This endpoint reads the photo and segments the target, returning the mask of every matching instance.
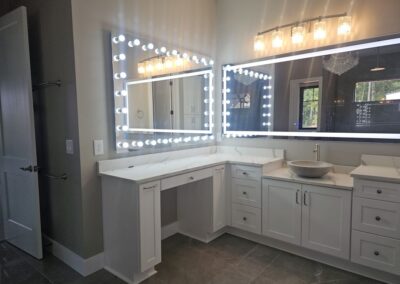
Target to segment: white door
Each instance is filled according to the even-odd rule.
[[[38,182],[36,150],[30,64],[26,8],[22,7],[0,18],[0,97],[1,119],[1,146],[0,161],[1,195],[5,232],[5,237],[7,241],[37,258],[42,258],[42,248]]]
[[[264,235],[294,244],[300,245],[301,241],[301,185],[294,183],[268,180],[264,179],[263,183],[262,200],[263,198],[262,218],[263,222],[262,226]]]
[[[350,246],[351,203],[351,191],[345,190],[341,190],[324,187],[302,185],[303,192],[302,223],[302,246],[328,254],[347,259],[349,258]]]

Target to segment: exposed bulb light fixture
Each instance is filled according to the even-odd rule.
[[[339,18],[338,23],[338,27],[337,31],[338,35],[346,35],[350,33],[351,31],[351,16],[343,16]]]
[[[257,35],[256,37],[255,35],[254,44],[254,50],[256,51],[260,51],[264,50],[265,46],[264,40],[264,36],[262,35]]]
[[[292,43],[295,44],[300,44],[304,41],[305,33],[305,28],[302,26],[296,26],[292,28]]]
[[[272,47],[275,48],[279,48],[283,46],[283,32],[279,30],[275,30],[272,34]]]
[[[313,36],[315,40],[322,40],[326,38],[327,36],[326,22],[324,21],[317,21],[319,22],[315,22],[314,25]]]
[[[350,34],[352,29],[352,18],[345,13],[340,14],[330,15],[312,18],[275,27],[258,33],[254,38],[254,51],[259,52],[265,50],[266,45],[268,44],[266,39],[270,40],[271,48],[281,48],[286,41],[284,34],[285,30],[290,29],[290,35],[292,44],[297,45],[306,42],[306,40],[313,39],[319,41],[328,38],[328,22],[330,27],[333,25],[337,25],[337,35],[344,36]],[[265,35],[269,33],[273,33],[270,38]],[[332,19],[338,19],[338,22],[333,22]],[[308,32],[312,33],[309,37]]]

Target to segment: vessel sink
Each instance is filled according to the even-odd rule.
[[[296,161],[291,161],[287,162],[288,167],[296,174],[301,177],[316,178],[322,177],[323,176],[329,172],[333,166],[332,164],[326,162],[320,161],[302,160],[298,160]]]

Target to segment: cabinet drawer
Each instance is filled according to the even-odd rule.
[[[355,179],[354,182],[354,194],[355,196],[368,198],[387,201],[396,202],[400,202],[400,184],[380,182],[363,180]]]
[[[261,180],[261,168],[259,167],[246,166],[238,165],[232,165],[232,177],[235,178],[244,179],[257,180]]]
[[[261,234],[261,209],[237,204],[232,204],[232,226],[243,230],[258,234]]]
[[[232,202],[254,207],[261,208],[261,182],[253,180],[247,180],[232,178]]]
[[[354,230],[352,232],[352,250],[351,259],[353,262],[391,273],[400,274],[400,241],[389,238],[361,232]]]
[[[400,239],[400,203],[396,203],[363,198],[355,197],[353,200],[353,228],[362,231],[389,237]]]
[[[208,168],[206,169],[200,170],[167,178],[161,180],[161,190],[172,188],[200,180],[214,176],[213,175],[213,170],[212,168]]]

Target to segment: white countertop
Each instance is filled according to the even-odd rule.
[[[264,167],[272,164],[276,167],[280,167],[284,157],[278,157],[264,156],[262,152],[258,157],[252,153],[247,154],[239,151],[223,151],[212,153],[203,153],[195,155],[197,151],[193,150],[193,155],[191,155],[187,152],[190,156],[185,158],[181,157],[177,158],[167,157],[160,161],[156,161],[149,159],[150,163],[142,163],[135,165],[135,163],[129,167],[110,169],[103,171],[99,170],[99,174],[105,176],[109,176],[133,181],[139,183],[141,183],[156,179],[160,179],[197,170],[227,163],[231,163]]]
[[[373,155],[363,155],[361,159],[362,165],[358,167],[350,174],[355,178],[374,180],[378,181],[395,182],[400,183],[400,157],[379,156]]]
[[[332,171],[320,178],[306,178],[300,177],[293,173],[287,166],[271,171],[263,171],[263,178],[267,178],[272,179],[286,181],[299,183],[311,185],[324,186],[340,189],[351,190],[353,189],[353,179],[348,172],[350,168],[337,166]],[[346,170],[342,169],[346,168]]]

